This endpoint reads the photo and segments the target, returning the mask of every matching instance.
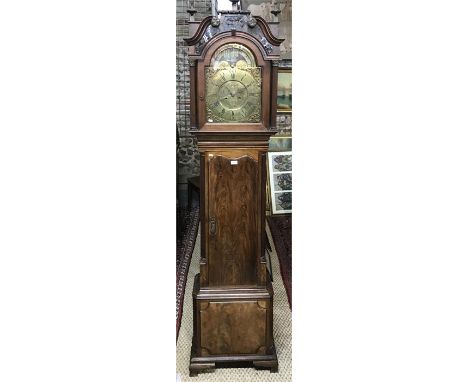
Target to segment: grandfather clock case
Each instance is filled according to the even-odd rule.
[[[269,139],[276,131],[276,93],[279,53],[279,47],[283,39],[278,38],[278,22],[268,22],[245,11],[222,11],[217,15],[199,21],[189,20],[189,38],[185,39],[189,47],[191,102],[191,132],[196,136],[200,155],[201,233],[201,249],[200,272],[195,279],[193,293],[193,336],[190,363],[190,375],[195,376],[201,371],[221,366],[266,368],[273,372],[279,371],[273,335],[273,290],[267,271],[265,253],[265,219],[266,159]]]

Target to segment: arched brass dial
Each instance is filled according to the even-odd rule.
[[[206,101],[207,121],[212,122],[243,123],[260,122],[261,110],[261,68],[250,65],[254,62],[253,55],[245,48],[237,50],[231,45],[242,46],[238,44],[226,44],[230,47],[224,49],[220,48],[220,53],[216,56],[219,60],[211,60],[216,65],[207,68],[205,73],[206,79]],[[230,59],[230,61],[219,61],[222,58]]]

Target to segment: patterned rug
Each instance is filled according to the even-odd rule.
[[[269,225],[274,244],[280,264],[281,274],[285,288],[287,292],[288,300],[290,308],[292,308],[292,232],[292,214],[287,214],[285,215],[275,215],[267,216],[268,225]]]
[[[272,284],[274,292],[273,307],[273,334],[278,358],[279,368],[278,373],[271,373],[267,370],[256,370],[252,367],[244,368],[220,368],[213,371],[202,372],[196,377],[189,377],[189,366],[193,329],[193,314],[191,293],[193,289],[193,282],[195,275],[199,273],[200,251],[200,233],[193,252],[193,258],[189,270],[189,274],[186,287],[189,292],[184,297],[184,312],[180,329],[180,335],[177,342],[176,353],[176,372],[182,382],[292,382],[292,350],[291,333],[292,315],[284,285],[281,279],[278,258],[274,248],[272,248],[271,258],[273,278]],[[272,243],[271,233],[267,225],[266,230],[269,239]]]
[[[179,226],[178,231],[176,257],[176,338],[178,338],[183,310],[183,304],[188,272],[197,235],[199,223],[199,206],[194,204],[193,204],[191,209],[185,208],[179,208],[177,212],[178,222]]]

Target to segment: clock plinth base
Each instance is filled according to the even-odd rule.
[[[258,369],[268,369],[272,372],[278,372],[278,361],[273,336],[273,289],[270,281],[263,287],[223,288],[200,288],[200,274],[195,277],[193,293],[193,306],[194,328],[189,369],[191,376],[195,376],[200,372],[206,370],[225,367],[254,367]]]
[[[195,354],[194,345],[192,344],[190,364],[189,367],[190,377],[194,377],[198,376],[198,373],[219,368],[224,368],[229,367],[233,368],[246,367],[253,367],[258,370],[270,369],[270,373],[278,373],[278,363],[275,345],[272,348],[272,354],[260,356],[256,355],[207,356],[201,357],[196,357]]]

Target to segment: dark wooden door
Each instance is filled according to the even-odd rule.
[[[208,175],[209,179],[208,200],[208,236],[208,277],[210,286],[234,286],[257,285],[257,263],[256,252],[258,241],[257,227],[258,207],[258,162],[248,156],[233,158],[217,154],[209,157]]]

